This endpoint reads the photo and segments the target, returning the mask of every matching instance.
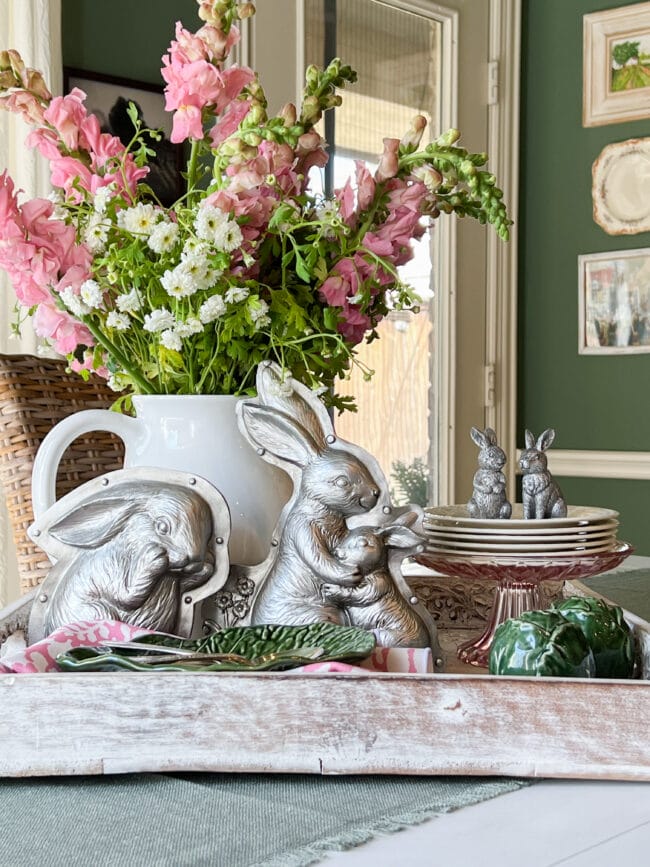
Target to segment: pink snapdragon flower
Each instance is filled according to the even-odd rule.
[[[53,98],[44,113],[44,118],[56,131],[60,140],[70,152],[86,147],[86,143],[80,140],[80,134],[83,123],[87,117],[87,113],[84,103],[86,95],[82,90],[75,88],[65,96]]]
[[[373,202],[376,192],[376,183],[364,162],[355,160],[355,186],[353,186],[351,178],[347,180],[343,188],[335,190],[335,196],[339,202],[341,217],[349,226],[354,226],[360,214],[367,210]]]
[[[393,178],[397,173],[399,169],[399,152],[400,140],[392,138],[383,138],[384,147],[375,176],[376,180],[380,182]]]
[[[78,345],[93,346],[93,338],[87,327],[75,319],[65,311],[57,308],[50,299],[50,303],[44,302],[39,305],[32,320],[36,334],[51,341],[55,350],[62,355],[66,355],[74,351]]]
[[[17,114],[21,115],[28,124],[42,124],[44,121],[44,107],[39,99],[31,93],[26,91],[17,91],[5,96],[0,97],[0,107]]]
[[[170,138],[173,143],[180,143],[188,138],[203,139],[202,115],[205,109],[210,108],[218,115],[224,111],[228,106],[254,78],[254,73],[250,68],[234,66],[222,71],[203,55],[192,60],[198,50],[195,40],[189,41],[189,33],[185,46],[177,42],[172,44],[169,54],[163,56],[162,76],[166,83],[165,94],[166,101],[165,106],[168,111],[174,111],[173,128]]]

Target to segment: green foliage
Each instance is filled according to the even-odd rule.
[[[614,62],[620,66],[624,66],[630,60],[634,58],[639,59],[640,43],[639,41],[634,42],[628,41],[626,42],[619,43],[613,47],[612,54]]]
[[[410,464],[400,461],[393,462],[392,467],[391,479],[395,482],[396,488],[391,490],[391,498],[396,505],[405,505],[412,504],[424,507],[429,503],[428,490],[429,470],[425,462],[421,458],[417,458]]]

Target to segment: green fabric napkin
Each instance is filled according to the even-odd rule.
[[[122,776],[13,779],[0,780],[0,864],[15,867],[67,867],[74,865],[109,867],[300,867],[320,861],[327,853],[356,846],[378,835],[393,832],[427,819],[526,786],[532,781],[504,778],[368,776],[344,776],[200,774],[166,775],[143,774]]]

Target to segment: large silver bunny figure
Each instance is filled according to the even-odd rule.
[[[138,626],[188,636],[192,630],[195,603],[224,584],[228,573],[227,545],[230,523],[228,509],[220,493],[204,480],[184,473],[145,468],[112,472],[81,486],[56,503],[30,529],[30,535],[55,561],[35,598],[29,625],[30,642],[36,641],[64,624],[81,620],[113,619]]]
[[[365,578],[361,565],[338,555],[345,546],[355,522],[377,532],[395,517],[389,501],[387,482],[376,460],[361,448],[336,437],[326,408],[314,393],[282,372],[278,366],[267,362],[259,366],[257,378],[258,400],[241,402],[237,409],[241,431],[263,458],[287,471],[294,481],[294,491],[279,520],[275,547],[265,562],[247,572],[258,588],[251,615],[251,623],[307,624],[317,621],[352,622],[345,609],[345,601],[333,588],[359,585]],[[394,593],[400,595],[400,607],[410,607],[410,623],[394,624],[400,631],[400,645],[432,646],[435,656],[440,655],[435,625],[426,608],[411,596],[397,564],[392,557],[392,569],[384,569],[384,587],[376,616],[382,623],[394,623],[389,603]]]

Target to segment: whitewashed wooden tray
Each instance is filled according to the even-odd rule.
[[[630,681],[493,677],[453,662],[455,645],[467,635],[467,630],[444,628],[441,633],[452,663],[444,675],[257,674],[113,673],[0,675],[0,776],[190,771],[233,772],[285,772],[331,774],[501,775],[632,780],[650,780],[650,680]],[[644,678],[650,676],[650,625],[633,618],[642,658]]]

